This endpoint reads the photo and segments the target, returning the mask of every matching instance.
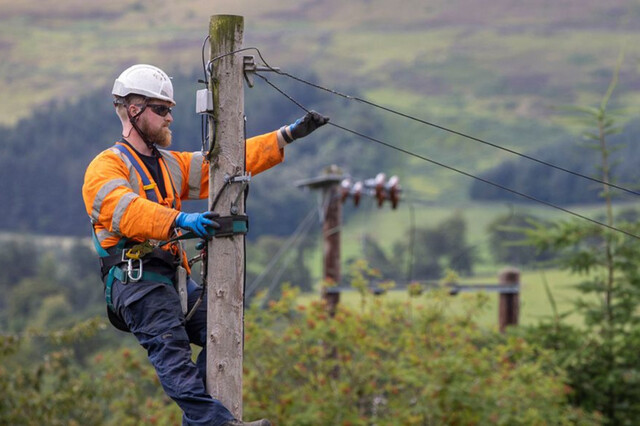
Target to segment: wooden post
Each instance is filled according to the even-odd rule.
[[[326,302],[328,311],[332,317],[340,300],[340,290],[330,285],[340,283],[340,230],[342,218],[342,207],[340,189],[341,182],[346,178],[338,166],[333,165],[326,168],[323,175],[297,182],[297,186],[313,189],[323,189],[322,205],[323,241],[324,245],[323,262],[323,276],[325,284],[322,288],[322,299]]]
[[[504,332],[507,326],[517,325],[519,320],[519,299],[520,271],[515,268],[506,268],[499,273],[499,284],[505,286],[510,286],[514,288],[514,292],[504,292],[499,294],[499,317],[498,319],[500,332]]]
[[[323,188],[323,204],[324,208],[323,235],[324,242],[323,273],[325,284],[338,284],[340,280],[341,269],[340,268],[340,232],[342,217],[342,204],[340,198],[339,183],[334,183]],[[322,290],[322,298],[326,302],[328,310],[331,316],[335,315],[336,309],[340,299],[340,292],[330,288],[325,285]],[[326,175],[341,175],[342,171],[336,166],[332,165],[325,172]]]
[[[208,247],[207,276],[208,293],[207,346],[207,371],[206,384],[209,393],[224,404],[236,418],[242,419],[243,314],[244,246],[244,236],[239,235],[229,238],[212,239]],[[209,135],[215,134],[216,147],[213,151],[209,172],[209,206],[223,186],[225,178],[245,171],[243,69],[242,55],[232,54],[214,60],[208,88],[213,90],[213,117],[209,117]],[[211,17],[209,31],[211,48],[210,55],[212,59],[242,48],[243,37],[243,17],[230,15],[215,15]],[[214,210],[223,216],[229,215],[231,203],[237,198],[240,185],[226,186]],[[244,198],[239,196],[239,213],[244,213]]]

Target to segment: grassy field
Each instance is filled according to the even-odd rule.
[[[525,212],[552,220],[573,220],[572,216],[562,212],[535,206],[513,206],[493,204],[466,203],[451,207],[434,206],[430,207],[414,205],[415,227],[433,227],[457,212],[467,221],[468,243],[477,248],[480,260],[474,268],[474,276],[461,278],[459,284],[498,284],[498,274],[506,265],[497,264],[491,256],[488,244],[487,226],[499,215],[508,214],[511,209],[517,212]],[[520,320],[522,324],[533,324],[542,318],[553,315],[553,309],[543,283],[548,283],[559,314],[571,310],[574,302],[581,294],[573,288],[583,278],[558,269],[540,270],[523,268],[521,272],[521,303]],[[366,234],[376,239],[388,253],[395,240],[404,238],[410,226],[410,210],[406,203],[397,210],[372,208],[367,208],[366,204],[349,218],[341,235],[341,252],[343,263],[347,259],[358,259],[362,257],[362,238]],[[479,319],[482,324],[489,326],[497,326],[497,306],[498,294],[488,292],[489,302],[487,308]],[[322,267],[321,251],[317,248],[309,258],[307,264],[311,269],[316,281],[320,282]],[[360,295],[354,291],[347,291],[341,295],[341,301],[351,307],[356,308],[360,307]],[[590,217],[596,217],[603,212],[601,206],[577,206],[570,209]],[[383,296],[392,300],[407,301],[409,297],[405,290],[394,290]],[[458,295],[452,305],[453,309],[463,310],[465,295]],[[300,297],[301,303],[307,303],[319,297],[319,290],[314,294],[305,294]],[[579,325],[580,319],[575,316],[569,316],[568,322]],[[630,206],[621,204],[615,210]],[[428,291],[421,297],[429,297]],[[348,273],[343,269],[343,274]]]
[[[362,241],[365,235],[375,239],[388,254],[396,241],[406,239],[412,224],[417,228],[432,228],[455,214],[460,214],[467,224],[467,244],[474,247],[479,259],[475,274],[483,276],[491,275],[504,265],[496,265],[491,255],[487,230],[488,225],[499,217],[514,213],[529,214],[552,221],[561,220],[581,220],[561,211],[538,205],[517,205],[496,203],[453,202],[445,204],[435,203],[431,206],[416,202],[402,201],[397,210],[392,210],[388,204],[381,209],[373,205],[373,200],[363,200],[361,206],[355,210],[348,206],[344,210],[352,210],[344,225],[341,235],[341,256],[343,260],[360,257],[362,252]],[[604,207],[597,205],[572,206],[567,209],[589,217],[596,218],[604,213]],[[321,264],[321,251],[317,250],[309,260],[308,266],[312,268],[315,276],[320,276]],[[623,208],[634,207],[639,208],[638,204],[622,204],[614,207],[614,212]]]

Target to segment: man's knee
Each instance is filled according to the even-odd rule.
[[[201,380],[198,372],[191,358],[192,354],[188,337],[184,327],[176,327],[167,330],[154,337],[147,340],[143,346],[147,349],[150,360],[154,366],[162,384],[169,396],[174,397],[188,393],[193,386],[201,387]]]
[[[174,289],[167,286],[162,287],[157,287],[140,299],[133,302],[122,309],[122,316],[133,334],[137,336],[142,334],[150,338],[160,335],[173,328],[184,326],[180,303]]]

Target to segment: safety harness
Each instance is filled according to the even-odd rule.
[[[135,156],[122,144],[117,143],[113,146],[117,149],[128,158],[130,162],[136,170],[138,174],[141,178],[143,183],[143,190],[145,191],[146,195],[149,200],[157,203],[159,201],[154,190],[156,183],[151,181],[146,174],[143,169],[141,164],[137,160]]]
[[[125,284],[146,281],[157,282],[177,287],[172,278],[157,272],[144,270],[144,264],[153,259],[158,260],[174,270],[180,265],[181,257],[177,258],[173,253],[160,247],[182,240],[199,238],[194,232],[188,232],[160,243],[154,246],[149,240],[127,247],[132,242],[123,236],[113,249],[111,253],[102,247],[92,226],[92,237],[94,245],[99,256],[101,272],[105,286],[105,297],[109,320],[115,327],[123,331],[129,331],[128,327],[115,311],[112,300],[112,290],[113,284],[116,279]],[[214,219],[221,226],[217,229],[207,228],[210,237],[221,238],[248,233],[248,216],[236,214],[229,216],[219,216]],[[150,180],[139,161],[124,145],[117,143],[113,146],[126,156],[140,177],[143,183],[143,189],[149,201],[159,202],[155,192],[156,183]],[[228,184],[234,182],[231,178],[220,190],[212,206],[212,212],[221,193]],[[200,259],[206,258],[206,245],[205,243]],[[186,317],[188,320],[195,311],[196,305]],[[201,303],[202,293],[196,304]],[[181,289],[176,288],[180,293]]]
[[[129,331],[126,325],[115,312],[112,300],[112,287],[115,279],[125,284],[143,281],[150,281],[157,282],[172,286],[174,285],[173,279],[167,276],[157,272],[144,270],[143,264],[152,259],[158,259],[170,266],[175,268],[176,264],[175,256],[168,251],[152,247],[148,241],[144,243],[136,245],[129,249],[125,248],[128,240],[123,237],[115,247],[115,254],[111,254],[101,247],[94,230],[92,234],[94,244],[99,256],[101,271],[105,286],[105,298],[109,318],[112,324],[122,331]],[[147,245],[150,249],[146,254],[139,247]]]

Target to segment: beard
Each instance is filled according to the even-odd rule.
[[[161,148],[166,148],[170,146],[172,141],[172,133],[167,124],[158,128],[152,129],[149,124],[146,120],[142,120],[139,125],[141,129],[148,141],[152,143]]]

